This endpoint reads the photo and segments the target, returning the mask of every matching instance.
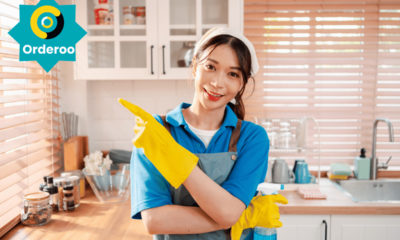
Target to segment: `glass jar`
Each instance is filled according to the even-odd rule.
[[[49,203],[50,198],[50,194],[46,192],[36,192],[34,193],[30,193],[25,195],[23,199],[23,209],[21,212],[21,220],[22,224],[30,226],[39,226],[47,224],[51,219],[52,209]]]
[[[73,195],[73,186],[71,185],[66,185],[68,186],[64,186],[64,190],[63,191],[64,195],[63,202],[63,207],[64,211],[70,212],[75,210],[75,203]]]
[[[66,183],[68,185],[72,185],[73,187],[73,195],[75,204],[75,208],[77,208],[80,204],[80,181],[78,176],[68,176],[70,177],[65,177],[67,178]]]
[[[61,205],[63,202],[64,195],[63,191],[63,187],[67,185],[67,178],[65,177],[56,177],[58,178],[54,178],[54,187],[55,185],[58,189],[59,195],[59,199]]]
[[[61,174],[61,177],[76,176],[78,176],[80,180],[79,185],[80,183],[80,198],[86,197],[85,196],[85,188],[86,183],[84,173],[83,175],[82,170],[73,170],[71,171],[62,172]]]

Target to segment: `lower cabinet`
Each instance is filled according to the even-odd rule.
[[[283,225],[282,227],[277,229],[277,239],[282,240],[330,240],[330,233],[331,215],[280,215],[280,219]],[[327,230],[326,239],[325,234]],[[326,223],[322,222],[325,221]]]
[[[400,215],[331,215],[331,240],[400,240]]]

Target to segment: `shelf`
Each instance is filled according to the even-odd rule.
[[[196,25],[194,24],[172,24],[171,26],[170,24],[170,29],[195,29],[196,27]],[[202,29],[206,29],[216,27],[228,27],[228,25],[226,24],[205,24],[201,26]]]
[[[91,30],[110,30],[114,29],[114,25],[88,25],[88,29]],[[146,25],[120,25],[120,29],[146,29]]]

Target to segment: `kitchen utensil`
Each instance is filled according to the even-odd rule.
[[[87,173],[85,168],[82,170],[93,191],[99,200],[104,203],[119,203],[124,202],[129,199],[130,193],[130,164],[111,164],[110,170],[104,175],[96,175]]]
[[[283,159],[275,159],[273,166],[272,173],[272,179],[274,183],[286,184],[287,183],[293,183],[295,180],[295,176],[293,172],[291,171],[290,170],[285,160]]]
[[[75,118],[75,124],[74,128],[75,132],[74,130],[74,136],[77,136],[78,134],[78,115],[76,115]]]
[[[298,162],[296,168],[295,177],[296,175],[295,183],[303,184],[314,183],[316,182],[316,178],[312,175],[310,173],[308,169],[308,164],[305,162]]]

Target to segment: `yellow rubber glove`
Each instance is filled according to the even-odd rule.
[[[177,143],[165,127],[156,120],[153,116],[137,106],[123,99],[119,98],[118,101],[136,116],[136,126],[133,128],[136,135],[132,142],[138,148],[143,148],[144,153],[146,156],[171,185],[177,188],[184,182],[196,166],[198,161],[198,157]]]
[[[287,198],[279,194],[272,195],[258,196],[254,197],[239,219],[231,229],[231,240],[239,240],[241,236],[244,229],[257,227],[256,226],[268,228],[278,228],[282,226],[282,224],[279,220],[280,216],[279,212],[279,208],[276,203],[288,204]]]

